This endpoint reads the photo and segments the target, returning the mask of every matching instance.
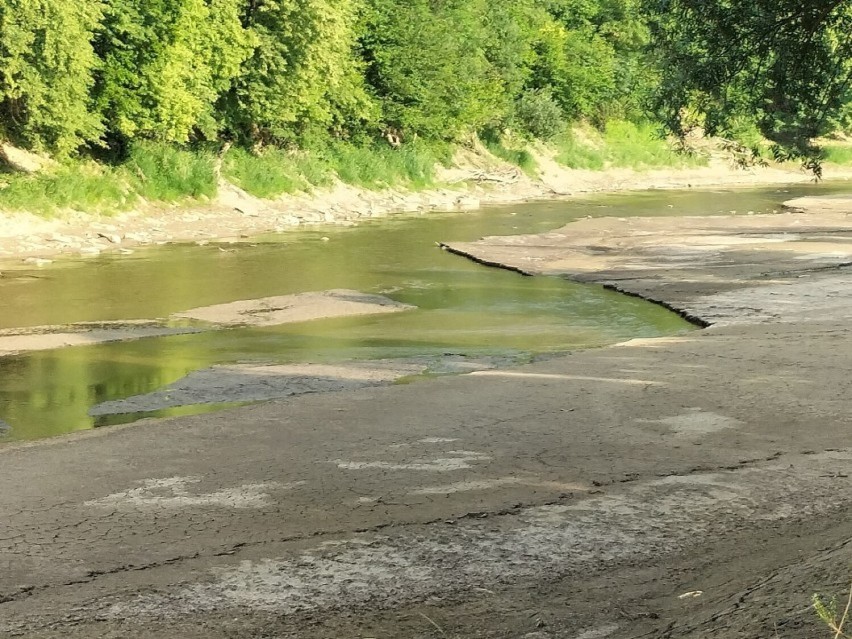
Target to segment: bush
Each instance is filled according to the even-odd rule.
[[[565,125],[562,116],[562,111],[559,105],[554,101],[551,90],[527,90],[517,101],[515,107],[515,120],[519,131],[533,138],[549,141],[564,131]]]

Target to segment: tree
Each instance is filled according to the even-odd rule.
[[[483,0],[371,0],[366,18],[366,28],[362,40],[363,55],[367,64],[366,75],[370,88],[381,104],[383,121],[389,126],[406,134],[442,139],[452,139],[493,122],[504,114],[507,103],[503,98],[504,82],[517,83],[509,79],[506,65],[499,71],[489,59],[489,50],[497,57],[497,52],[490,48],[486,17],[488,3]]]
[[[708,133],[726,132],[737,117],[745,114],[754,117],[763,134],[778,144],[780,150],[795,156],[815,157],[812,139],[826,132],[832,120],[839,117],[847,104],[852,68],[852,0],[645,0],[651,17],[655,45],[661,56],[661,65],[665,72],[658,104],[659,113],[674,132],[681,132],[685,129],[684,115],[691,109],[705,115]]]
[[[93,82],[92,74],[97,62],[91,43],[94,31],[101,17],[101,6],[99,0],[76,0],[72,3],[62,0],[0,0],[0,118],[2,134],[25,146],[62,155],[70,154],[83,144],[98,138],[102,130],[100,119],[91,108],[90,92]]]
[[[544,11],[544,17],[539,19],[538,35],[535,48],[537,54],[530,83],[532,88],[551,91],[569,119],[585,118],[599,124],[612,117],[633,117],[641,112],[641,104],[648,88],[654,80],[653,69],[647,62],[645,51],[648,34],[636,0],[540,0],[539,5]]]
[[[253,142],[299,143],[319,132],[323,134],[334,128],[340,134],[350,124],[373,118],[373,109],[363,85],[363,77],[354,53],[360,3],[356,0],[251,0],[244,3],[242,22],[258,43],[253,54],[246,62],[225,107],[225,117],[238,136]]]
[[[98,85],[98,101],[111,135],[131,139],[137,137],[182,143],[194,138],[215,138],[219,128],[213,107],[220,96],[227,91],[254,47],[254,41],[239,21],[242,0],[108,0],[105,8],[103,28],[95,46],[103,62]]]

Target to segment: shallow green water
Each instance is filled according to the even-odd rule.
[[[396,314],[326,320],[259,329],[237,329],[39,352],[0,359],[0,418],[13,427],[6,439],[33,439],[138,418],[134,415],[93,419],[86,412],[100,402],[151,392],[209,365],[236,362],[322,362],[448,354],[511,356],[523,362],[537,355],[606,344],[636,337],[660,336],[691,329],[682,319],[655,305],[590,286],[574,284],[558,278],[527,278],[510,272],[483,267],[439,250],[437,241],[470,241],[482,236],[546,231],[583,216],[687,215],[772,210],[791,197],[810,192],[826,193],[839,188],[824,185],[781,190],[656,192],[602,197],[588,200],[494,208],[472,213],[402,216],[353,227],[295,231],[235,245],[169,246],[133,254],[65,261],[41,269],[8,271],[0,281],[0,328],[159,317],[205,304],[343,287],[384,294],[419,309]],[[205,406],[160,411],[155,415],[171,415],[212,409]]]

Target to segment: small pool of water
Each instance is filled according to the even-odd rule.
[[[2,268],[6,276],[0,280],[0,328],[166,317],[194,307],[245,299],[338,288],[380,293],[418,309],[396,314],[329,319],[269,328],[244,328],[59,349],[0,358],[0,419],[11,427],[5,441],[33,439],[156,415],[171,415],[217,409],[221,405],[193,405],[148,413],[89,417],[88,410],[98,403],[156,391],[199,369],[236,362],[267,363],[330,362],[453,355],[521,362],[546,354],[609,344],[637,337],[663,336],[692,329],[684,320],[656,305],[601,289],[552,277],[527,278],[507,271],[486,268],[438,249],[439,241],[471,241],[483,236],[543,232],[584,216],[616,216],[724,214],[733,211],[771,212],[787,199],[805,194],[840,191],[844,186],[824,185],[754,190],[668,191],[613,195],[580,200],[528,204],[452,214],[403,215],[357,226],[296,230],[239,244],[175,245],[137,251],[133,255],[64,260],[40,269]]]

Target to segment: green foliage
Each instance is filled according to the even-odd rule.
[[[199,151],[194,152],[163,143],[145,142],[133,144],[127,163],[122,167],[127,173],[134,191],[147,200],[174,202],[188,198],[211,198],[216,195],[217,187],[215,172],[215,157],[210,153]]]
[[[655,44],[666,72],[658,103],[658,111],[672,131],[683,131],[681,116],[685,107],[692,107],[706,114],[708,133],[728,133],[732,121],[739,116],[753,116],[764,135],[778,144],[788,154],[813,157],[816,153],[810,142],[813,138],[826,132],[848,103],[852,68],[852,1],[843,0],[646,0],[653,22]]]
[[[550,140],[564,131],[565,124],[560,106],[554,101],[550,90],[531,90],[524,93],[517,101],[515,106],[514,119],[518,128],[523,134],[546,141]]]
[[[75,0],[0,0],[0,137],[26,147],[70,157],[81,151],[108,157],[119,165],[109,169],[64,170],[38,178],[9,178],[4,197],[9,202],[29,191],[36,203],[52,197],[60,207],[90,199],[91,206],[122,205],[136,197],[169,201],[213,196],[216,185],[213,155],[189,149],[208,142],[237,144],[224,160],[224,175],[252,193],[264,197],[329,184],[335,174],[348,183],[375,188],[399,183],[419,187],[433,184],[435,163],[446,161],[446,144],[487,130],[486,145],[495,154],[535,175],[535,159],[511,139],[510,130],[528,139],[556,140],[561,162],[583,168],[675,166],[696,162],[673,153],[645,122],[647,101],[658,86],[657,113],[678,134],[698,125],[728,138],[743,156],[765,157],[769,137],[778,156],[807,155],[818,172],[820,158],[846,163],[846,149],[834,145],[821,156],[811,139],[832,130],[852,130],[852,0],[423,0]],[[604,132],[575,132],[584,121]]]
[[[214,116],[214,104],[240,70],[241,65],[252,51],[254,41],[241,25],[239,12],[243,0],[107,0],[103,28],[95,47],[104,62],[98,85],[98,103],[107,121],[110,133],[128,138],[149,138],[163,141],[186,142],[194,138],[215,138],[219,128]]]
[[[742,115],[732,117],[726,128],[731,140],[745,148],[755,158],[759,158],[769,154],[769,145],[752,117]]]
[[[413,188],[423,188],[434,185],[435,165],[450,163],[450,147],[441,144],[418,142],[403,145],[396,149],[382,143],[356,145],[336,140],[314,151],[289,152],[277,149],[266,149],[256,155],[241,149],[232,149],[226,156],[222,173],[226,178],[256,197],[268,198],[331,184],[334,175],[345,183],[372,189],[401,185]]]
[[[107,214],[130,209],[143,198],[150,201],[178,202],[215,196],[217,188],[214,170],[214,156],[206,152],[182,150],[164,143],[145,142],[134,144],[125,163],[114,167],[101,165],[90,161],[68,163],[49,173],[31,175],[15,174],[0,175],[0,210],[13,211],[26,211],[46,215],[64,209],[87,211]]]
[[[850,639],[850,635],[846,629],[846,625],[849,619],[852,608],[852,591],[851,589],[844,609],[841,611],[838,605],[838,601],[836,597],[826,599],[817,594],[812,595],[812,604],[815,612],[822,623],[826,625],[833,635],[835,639]]]
[[[27,211],[42,215],[50,215],[61,209],[72,209],[90,212],[109,213],[129,208],[139,199],[119,173],[90,163],[64,167],[54,173],[42,175],[10,175],[0,176],[0,210],[13,211]]]
[[[630,168],[639,170],[663,167],[680,167],[706,164],[706,159],[676,153],[665,139],[661,138],[658,131],[649,124],[636,124],[625,121],[613,121],[607,124],[605,131],[601,134],[591,130],[573,131],[562,136],[556,142],[558,153],[556,160],[569,168],[595,170],[607,168]]]
[[[548,15],[537,0],[492,0],[488,4],[484,18],[487,31],[485,46],[485,56],[502,84],[501,89],[502,109],[508,115],[512,109],[512,102],[523,93],[531,78],[533,70],[532,66],[536,58],[535,48],[541,23]]]
[[[828,162],[840,165],[852,165],[852,145],[846,144],[838,144],[833,143],[827,144],[823,147],[823,159]]]
[[[648,35],[636,1],[580,0],[550,0],[544,3],[548,10],[545,17],[539,19],[539,29],[535,49],[536,53],[530,87],[550,90],[568,119],[587,118],[601,125],[608,118],[635,117],[642,111],[642,102],[656,76],[643,51]]]
[[[68,163],[49,173],[31,175],[9,174],[0,176],[0,210],[33,212],[39,214],[50,214],[62,209],[70,209],[108,214],[129,209],[143,199],[151,201],[174,202],[215,196],[217,188],[214,170],[214,156],[206,152],[182,150],[164,143],[145,142],[134,144],[125,163],[114,167],[100,165],[90,161]]]
[[[489,152],[501,159],[520,168],[526,174],[532,178],[537,178],[539,174],[539,169],[538,164],[531,152],[525,149],[520,149],[507,146],[503,142],[489,141],[484,141],[485,145]]]
[[[364,88],[360,65],[354,55],[358,4],[356,0],[256,0],[244,4],[243,21],[258,44],[253,55],[247,62],[226,103],[225,116],[229,124],[245,140],[292,143],[309,139],[318,131],[343,131],[351,124],[371,121],[376,113]]]
[[[425,188],[434,184],[435,165],[446,164],[450,161],[448,146],[421,142],[405,144],[398,148],[392,148],[384,144],[364,145],[354,145],[342,142],[336,142],[329,145],[321,154],[343,182],[361,187],[374,189],[400,184],[414,188]]]
[[[260,154],[254,154],[239,148],[230,151],[224,160],[223,174],[226,179],[256,197],[263,198],[273,198],[286,193],[309,190],[313,186],[323,186],[331,183],[331,169],[325,162],[308,153],[296,153],[275,149],[266,149]]]
[[[101,17],[101,3],[97,0],[0,0],[0,133],[28,147],[67,156],[85,142],[97,139],[101,131],[100,120],[97,114],[91,111],[89,91],[93,83],[92,73],[97,63],[91,44],[93,33]]]
[[[487,0],[371,0],[362,45],[367,67],[367,78],[382,107],[382,118],[387,125],[402,132],[406,137],[423,136],[435,139],[449,140],[498,120],[505,113],[501,79],[486,55],[489,34],[485,26]]]
[[[555,158],[557,162],[571,169],[602,170],[607,167],[607,154],[601,141],[592,142],[579,140],[573,132],[569,132],[560,137],[555,143],[557,154]]]

